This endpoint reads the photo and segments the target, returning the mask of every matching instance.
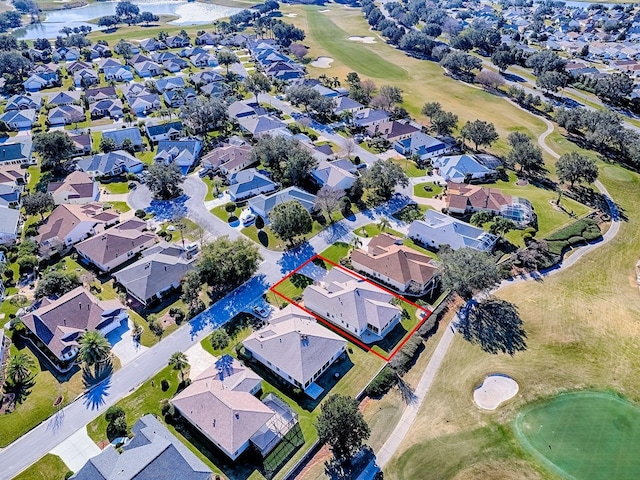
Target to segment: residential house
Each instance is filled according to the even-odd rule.
[[[197,95],[194,89],[190,87],[183,89],[177,89],[165,90],[163,94],[163,98],[167,106],[172,108],[176,108],[184,105],[190,103],[197,101]]]
[[[218,63],[217,59],[214,55],[204,52],[206,53],[197,53],[189,57],[190,62],[196,67],[200,68],[213,67],[217,67]]]
[[[272,317],[265,326],[250,335],[242,342],[246,352],[276,375],[294,387],[303,390],[313,398],[317,398],[323,390],[314,382],[346,352],[346,341],[331,330],[317,322],[315,318],[294,305],[289,305]]]
[[[531,223],[535,219],[535,215],[531,203],[526,199],[503,194],[501,190],[474,185],[460,184],[449,182],[447,186],[445,200],[445,205],[449,213],[463,214],[484,211],[495,215],[499,215],[513,221],[520,226],[524,226]]]
[[[190,39],[180,36],[169,36],[164,39],[164,43],[170,48],[179,48],[186,47],[190,46]]]
[[[0,207],[0,245],[10,245],[14,244],[19,236],[21,218],[19,210],[5,207]]]
[[[356,175],[348,170],[343,169],[341,165],[324,160],[319,162],[318,166],[311,173],[314,180],[321,186],[325,186],[340,190],[347,190],[352,187],[356,179]]]
[[[201,36],[196,37],[195,42],[196,45],[216,45],[217,42],[219,37],[209,32],[206,32],[200,35]]]
[[[212,82],[214,83],[209,83],[200,87],[199,90],[201,94],[209,97],[220,98],[225,98],[229,90],[229,86],[223,82]]]
[[[315,208],[316,196],[293,186],[267,196],[263,194],[257,195],[249,201],[248,206],[254,214],[262,217],[265,223],[269,223],[269,213],[279,204],[297,200],[307,211],[312,212]]]
[[[178,57],[174,57],[176,58],[172,58],[162,61],[162,65],[164,69],[171,73],[176,73],[189,66],[185,60]]]
[[[31,149],[26,144],[20,143],[2,143],[0,146],[0,165],[13,164],[19,164],[23,165],[31,163]]]
[[[92,151],[92,138],[91,134],[81,134],[69,136],[74,143],[75,151],[74,156],[90,155]]]
[[[75,47],[60,47],[55,50],[52,54],[52,59],[55,61],[65,61],[70,62],[77,61],[80,57],[80,50]]]
[[[55,86],[59,80],[57,73],[52,75],[48,75],[33,73],[23,82],[23,86],[26,92],[37,92],[44,88]]]
[[[493,248],[498,238],[482,229],[473,226],[437,211],[429,209],[426,213],[424,220],[416,220],[409,225],[408,236],[414,240],[426,246],[435,248],[439,248],[444,245],[448,245],[454,250],[461,248],[472,248],[481,251],[491,251]]]
[[[191,74],[190,79],[194,85],[199,86],[206,85],[211,83],[220,82],[224,82],[224,77],[217,72],[209,70],[198,72]]]
[[[98,71],[101,73],[104,73],[106,69],[122,67],[123,63],[119,59],[111,58],[101,58],[95,62],[98,67]]]
[[[202,48],[198,46],[196,47],[188,47],[184,48],[178,52],[178,55],[183,58],[187,58],[192,56],[195,55],[205,53],[209,53],[210,50]]]
[[[247,101],[235,101],[228,106],[228,116],[238,119],[249,117],[253,117],[258,115],[258,109],[260,109],[260,114],[263,114],[263,110],[258,105],[253,102]]]
[[[195,267],[196,256],[177,244],[171,244],[163,241],[142,252],[142,256],[139,260],[115,273],[114,277],[118,283],[124,287],[129,295],[144,305],[148,305],[174,291],[180,287],[181,281],[186,273]]]
[[[92,89],[85,90],[84,95],[88,103],[98,102],[97,101],[109,99],[114,100],[118,99],[117,90],[112,86],[105,87],[101,87]]]
[[[75,91],[61,91],[50,94],[52,95],[47,99],[47,104],[57,106],[75,104],[80,104],[81,98],[81,92]]]
[[[83,108],[77,105],[68,104],[55,107],[49,111],[48,122],[50,126],[68,125],[74,123],[80,123],[86,121],[86,116]]]
[[[351,264],[353,269],[400,293],[419,296],[432,292],[437,285],[437,266],[432,258],[402,244],[402,240],[386,233],[382,233],[371,239],[366,247],[353,250],[351,254]]]
[[[356,111],[353,116],[352,122],[355,126],[360,127],[369,128],[374,127],[380,124],[389,120],[389,114],[383,110],[377,110],[369,108],[366,108],[361,110]]]
[[[107,117],[117,120],[123,117],[123,105],[120,99],[103,99],[91,104],[89,107],[90,114],[92,119]]]
[[[186,175],[198,158],[203,145],[200,140],[192,138],[184,138],[176,141],[168,140],[163,140],[158,143],[158,148],[154,160],[155,162],[174,163],[178,166],[184,175]]]
[[[121,66],[117,67],[109,67],[104,69],[105,81],[128,82],[134,81],[134,76],[131,71],[129,66]]]
[[[161,102],[158,94],[148,91],[144,85],[134,83],[122,89],[125,96],[133,112],[137,115],[145,115],[161,107]]]
[[[186,85],[184,77],[178,76],[176,77],[167,77],[160,79],[156,81],[156,86],[159,92],[163,93],[168,90],[178,89],[182,89],[186,88]]]
[[[140,42],[140,47],[144,50],[148,52],[152,52],[158,50],[162,50],[167,48],[167,46],[164,42],[151,38],[149,39],[145,39]]]
[[[36,121],[38,114],[35,109],[23,109],[19,110],[10,110],[5,112],[0,118],[7,126],[10,130],[29,130]]]
[[[346,96],[340,96],[334,99],[335,106],[334,111],[334,115],[340,115],[346,112],[350,112],[355,117],[356,112],[364,110],[365,106],[354,100]]]
[[[46,190],[52,195],[56,205],[65,204],[85,204],[98,201],[99,195],[99,191],[98,182],[95,181],[85,173],[81,171],[75,171],[70,174],[62,181],[49,183]]]
[[[264,74],[274,80],[280,80],[288,82],[293,85],[299,84],[303,81],[305,74],[303,67],[289,63],[289,62],[280,61],[272,63],[264,67]]]
[[[239,119],[239,124],[242,129],[253,136],[255,138],[259,138],[266,135],[276,136],[281,135],[285,135],[289,136],[290,132],[286,128],[286,124],[279,120],[267,115],[252,117],[244,117]]]
[[[5,112],[19,110],[32,110],[39,111],[41,107],[42,103],[42,98],[23,95],[14,95],[9,97],[5,108]]]
[[[162,140],[177,140],[182,136],[183,126],[180,120],[161,123],[145,122],[145,130],[151,142],[156,143]]]
[[[402,311],[400,307],[390,302],[396,297],[371,282],[364,280],[341,267],[333,267],[321,281],[307,287],[302,294],[305,308],[353,335],[365,343],[371,343],[381,339],[394,328],[400,319]]]
[[[462,183],[472,181],[487,181],[495,179],[497,175],[496,167],[491,165],[487,166],[480,156],[464,154],[462,155],[441,157],[433,160],[433,165],[437,170],[439,175],[447,182]]]
[[[105,335],[120,326],[121,322],[129,320],[126,308],[117,300],[101,301],[80,286],[56,299],[44,298],[35,304],[34,308],[21,318],[22,322],[32,335],[38,338],[41,342],[38,346],[46,347],[45,354],[50,354],[61,362],[68,362],[76,358],[79,348],[79,340],[86,331],[99,331]]]
[[[407,123],[396,121],[386,121],[367,127],[367,133],[372,136],[379,135],[392,143],[411,138],[412,135],[421,130],[409,123]]]
[[[84,70],[90,70],[93,68],[93,64],[88,62],[80,61],[73,61],[75,62],[68,63],[66,67],[68,74],[72,75],[79,71]]]
[[[89,459],[70,479],[76,480],[112,480],[116,478],[120,480],[173,480],[177,479],[192,480],[213,480],[214,477],[210,469],[158,420],[150,413],[137,420],[131,429],[132,436],[127,443],[117,449],[114,445],[109,445],[97,455]]]
[[[226,175],[236,173],[248,167],[254,162],[251,155],[252,148],[244,143],[240,145],[224,144],[207,153],[202,159],[202,166],[214,170],[220,169]]]
[[[97,85],[99,82],[99,75],[96,71],[91,68],[80,70],[74,73],[74,85],[78,88],[87,88],[93,85]]]
[[[175,396],[171,402],[182,417],[230,459],[234,461],[252,446],[264,457],[273,450],[290,429],[297,425],[297,415],[279,398],[271,394],[261,401],[253,395],[261,391],[261,378],[231,356],[225,355],[192,381],[190,385]]]
[[[124,173],[140,173],[143,169],[143,163],[128,153],[122,150],[118,150],[102,154],[98,154],[79,160],[77,164],[77,168],[93,177],[97,176],[106,177],[111,177],[120,175]]]
[[[0,207],[16,209],[20,209],[22,203],[21,199],[21,195],[23,188],[16,185],[0,184]]]
[[[106,45],[96,43],[90,47],[91,56],[93,60],[94,59],[104,57],[111,57],[112,53],[111,49]]]
[[[106,228],[117,223],[119,219],[119,214],[113,210],[105,210],[101,203],[90,203],[84,205],[62,204],[56,207],[39,228],[35,240],[40,246],[41,254],[45,255],[49,252],[55,250],[60,251],[77,243],[92,235],[102,232]]]
[[[132,65],[135,71],[140,77],[145,78],[162,75],[163,71],[163,67],[156,63],[152,61],[142,61]]]
[[[399,153],[408,157],[418,156],[422,161],[438,156],[440,156],[451,152],[453,147],[438,139],[418,131],[413,133],[410,137],[401,139],[395,141],[393,147]]]
[[[230,185],[227,191],[232,201],[238,201],[246,199],[262,193],[272,192],[278,189],[278,184],[277,184],[254,168],[248,169],[234,173],[229,177]]]
[[[26,170],[18,168],[10,164],[0,164],[0,185],[4,185],[13,186],[17,187],[20,191],[23,191],[27,181],[28,174]]]
[[[135,217],[107,229],[101,233],[76,244],[75,248],[80,257],[90,264],[94,265],[103,272],[109,272],[131,259],[139,252],[154,245],[159,238],[153,233],[147,231],[147,225],[145,221]]]
[[[143,140],[139,128],[135,126],[133,127],[123,128],[105,131],[102,133],[103,138],[109,138],[114,140],[117,149],[121,148],[125,139],[130,139],[134,149],[137,151],[143,150],[144,146]]]

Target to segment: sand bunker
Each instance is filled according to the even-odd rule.
[[[326,13],[332,11],[329,9],[322,9],[324,10],[320,10],[317,12],[322,13]]]
[[[364,37],[360,36],[352,36],[348,37],[348,40],[353,41],[369,44],[377,43],[374,37],[368,36]]]
[[[520,389],[517,382],[508,376],[499,374],[493,374],[486,377],[483,382],[474,392],[474,400],[478,407],[487,410],[496,410],[500,404],[514,397]]]
[[[318,68],[330,68],[331,64],[334,60],[333,58],[329,57],[324,57],[322,56],[317,58],[309,64],[312,66]]]
[[[297,13],[288,13],[284,15],[286,17],[293,18],[297,17]]]

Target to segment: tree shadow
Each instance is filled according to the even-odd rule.
[[[97,364],[93,370],[86,366],[82,367],[82,377],[85,388],[89,388],[100,383],[110,376],[113,372],[113,365],[111,359],[109,359],[104,362]]]
[[[15,396],[13,400],[14,405],[21,404],[25,402],[28,397],[32,392],[33,388],[36,384],[35,379],[35,375],[23,382],[12,383],[8,381],[5,385],[4,389],[6,394],[12,394]]]
[[[270,247],[269,246],[269,238],[267,234],[264,230],[259,230],[257,236],[259,243],[266,248]]]
[[[456,325],[457,329],[467,341],[479,345],[482,350],[490,354],[506,353],[513,356],[517,351],[526,351],[526,333],[522,326],[522,320],[515,305],[509,302],[494,297],[490,297],[478,303],[470,301],[459,312],[459,320]]]
[[[418,400],[418,398],[411,386],[404,381],[400,376],[398,376],[397,385],[401,394],[403,400],[406,405],[410,405],[415,404]]]
[[[371,447],[365,445],[359,452],[355,454],[353,458],[348,460],[339,460],[332,457],[331,459],[325,462],[325,473],[328,478],[332,480],[350,480],[358,478],[360,474],[364,471],[371,462],[375,460],[375,454],[371,448]]]
[[[109,390],[111,385],[111,377],[108,377],[100,383],[93,386],[85,393],[83,401],[83,405],[88,408],[92,410],[98,410],[105,402],[109,394]]]

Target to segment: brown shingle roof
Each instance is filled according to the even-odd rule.
[[[512,204],[512,197],[503,193],[499,190],[475,185],[459,184],[448,181],[446,200],[447,207],[460,208],[466,208],[467,205],[475,209],[485,209],[499,212],[502,206]]]
[[[420,284],[425,285],[434,277],[437,267],[431,258],[407,247],[396,243],[399,239],[387,234],[383,233],[371,239],[367,249],[358,249],[353,251],[351,257],[352,263],[364,266],[400,283],[406,285],[412,280]]]
[[[77,345],[78,338],[84,331],[97,330],[113,320],[120,312],[124,308],[117,300],[101,301],[88,292],[82,287],[78,287],[56,300],[44,299],[37,309],[22,317],[22,322],[47,345],[50,350],[59,357],[70,348]]]
[[[94,181],[85,173],[81,171],[75,171],[67,176],[63,182],[53,182],[48,185],[48,192],[54,195],[57,193],[67,191],[69,192],[69,198],[90,198],[93,196],[94,188]]]
[[[112,210],[103,210],[102,204],[98,203],[90,203],[83,205],[60,205],[54,209],[43,225],[39,229],[39,235],[34,239],[39,243],[57,237],[61,241],[81,223],[87,221],[93,222],[97,225],[113,223],[119,219],[119,214]]]

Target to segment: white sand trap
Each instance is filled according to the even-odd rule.
[[[293,18],[297,17],[297,13],[288,13],[284,15],[286,17]]]
[[[500,404],[514,397],[519,390],[518,382],[507,376],[499,374],[487,375],[482,384],[474,391],[474,402],[481,408],[487,410],[496,410]]]
[[[318,68],[330,68],[331,64],[334,60],[333,58],[329,57],[324,57],[322,56],[317,58],[309,64],[312,66]]]
[[[326,13],[332,11],[329,9],[322,9],[324,10],[320,10],[317,12],[322,13]]]
[[[377,43],[377,42],[374,37],[368,36],[364,37],[360,36],[351,36],[347,38],[349,39],[347,40],[354,41],[355,41],[368,44],[372,44]]]

